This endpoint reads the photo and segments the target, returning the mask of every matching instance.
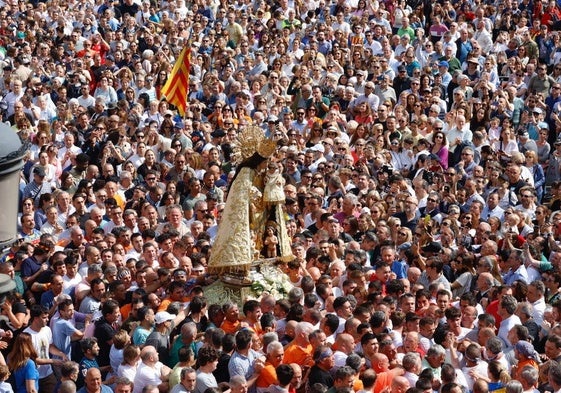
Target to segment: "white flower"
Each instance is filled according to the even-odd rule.
[[[251,287],[253,294],[258,297],[268,293],[278,300],[286,297],[288,293],[293,287],[288,278],[281,270],[271,265],[262,265],[260,268],[260,272],[254,271],[250,271],[250,278],[253,283]]]

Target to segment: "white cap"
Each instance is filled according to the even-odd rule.
[[[175,316],[165,311],[160,312],[156,313],[155,318],[155,323],[158,324],[164,323],[164,322],[173,320],[174,318],[175,320]]]
[[[320,143],[317,144],[310,148],[311,151],[320,152],[324,153],[325,151],[324,146]]]

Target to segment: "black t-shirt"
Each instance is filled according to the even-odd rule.
[[[98,344],[100,348],[99,354],[97,358],[97,362],[101,367],[110,365],[110,361],[109,357],[111,346],[110,341],[112,341],[113,337],[116,332],[114,328],[107,322],[105,318],[101,318],[100,320],[95,323],[94,335],[98,340]]]
[[[217,383],[228,382],[230,381],[230,377],[228,367],[229,362],[232,356],[224,352],[220,355],[216,369],[213,373],[217,382]]]
[[[135,17],[136,13],[138,12],[139,8],[138,4],[134,3],[128,4],[124,3],[119,6],[118,6],[117,10],[123,15],[128,13],[130,16]]]
[[[308,379],[309,386],[314,386],[312,385],[316,383],[320,383],[324,386],[329,387],[333,386],[334,381],[332,375],[327,371],[322,369],[316,365],[311,367]]]

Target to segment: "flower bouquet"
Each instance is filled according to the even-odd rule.
[[[277,300],[281,299],[286,297],[293,286],[286,274],[282,272],[279,268],[271,264],[262,264],[259,269],[259,271],[255,270],[250,270],[251,290],[252,294],[257,298],[266,293],[272,295]]]

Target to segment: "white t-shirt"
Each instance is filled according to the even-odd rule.
[[[49,351],[49,347],[53,344],[52,332],[49,327],[45,326],[38,332],[33,330],[29,327],[23,331],[31,335],[32,342],[35,349],[40,359],[50,359]],[[52,374],[53,372],[51,365],[47,364],[48,365],[38,365],[39,379],[42,379]]]
[[[162,382],[161,377],[161,371],[164,365],[160,362],[157,362],[153,367],[149,366],[144,363],[142,363],[138,366],[134,380],[134,386],[133,393],[141,393],[144,386],[149,385],[159,386]]]

